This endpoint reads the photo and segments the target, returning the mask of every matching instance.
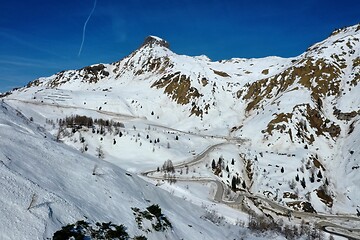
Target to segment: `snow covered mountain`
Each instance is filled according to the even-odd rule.
[[[1,207],[0,230],[1,239],[47,239],[63,226],[81,220],[96,222],[112,222],[117,225],[124,224],[131,236],[145,236],[149,239],[224,239],[238,234],[238,229],[231,225],[225,223],[219,226],[201,217],[207,214],[205,210],[182,199],[174,196],[156,187],[112,164],[94,157],[82,154],[77,150],[57,142],[41,128],[5,103],[0,103],[0,125],[1,133],[0,141],[1,145],[0,158],[1,185],[0,192]],[[147,208],[158,203],[164,215],[171,223],[171,227],[155,231],[151,224],[158,224],[155,220],[149,220],[149,211],[146,219],[141,215]]]
[[[234,198],[241,192],[264,197],[282,206],[298,211],[349,214],[355,214],[359,210],[360,154],[358,147],[360,143],[359,121],[360,117],[360,24],[334,31],[327,39],[312,46],[299,56],[292,58],[269,57],[258,59],[246,59],[238,58],[214,62],[205,56],[190,57],[171,52],[169,42],[154,36],[149,36],[139,48],[120,61],[110,64],[97,64],[80,69],[60,72],[50,77],[38,79],[4,97],[3,101],[29,118],[62,141],[83,153],[82,158],[93,156],[106,160],[109,169],[119,167],[131,173],[151,173],[153,178],[170,178],[161,168],[169,159],[177,170],[170,174],[172,179],[211,179],[221,182],[234,192],[224,194],[223,198]],[[200,194],[183,188],[180,196]],[[75,115],[81,116],[92,124],[83,124]],[[172,186],[163,187],[171,192]]]

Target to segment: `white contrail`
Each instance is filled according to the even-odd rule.
[[[83,31],[82,40],[78,54],[78,56],[80,56],[83,46],[85,38],[85,33],[87,24],[93,13],[95,9],[97,2],[97,0],[95,0],[94,3],[94,5],[83,27]]]

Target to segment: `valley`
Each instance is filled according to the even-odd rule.
[[[22,87],[2,96],[2,128],[10,140],[13,135],[18,137],[9,148],[18,153],[16,142],[24,138],[21,134],[33,136],[35,143],[23,142],[27,150],[41,148],[46,159],[46,172],[54,165],[67,177],[66,170],[61,167],[61,160],[71,165],[71,161],[63,151],[74,157],[82,175],[81,184],[86,184],[88,173],[96,178],[94,190],[122,201],[129,201],[127,208],[141,206],[146,209],[148,195],[165,205],[169,215],[174,217],[185,202],[186,209],[197,209],[191,224],[199,239],[203,239],[203,225],[194,223],[200,214],[205,223],[218,225],[218,238],[229,228],[229,236],[237,236],[238,225],[248,225],[255,216],[283,222],[287,226],[309,226],[340,238],[360,239],[360,204],[359,185],[360,179],[359,124],[360,114],[359,85],[360,24],[333,32],[326,40],[315,44],[302,54],[293,58],[268,57],[259,59],[233,59],[213,62],[205,56],[190,57],[172,52],[165,40],[151,36],[135,51],[120,61],[109,64],[98,64],[75,70],[63,71],[46,78],[37,79]],[[52,173],[42,180],[41,158],[33,154],[31,159],[41,165],[22,165],[21,159],[26,158],[26,152],[16,155],[2,150],[1,160],[8,175],[19,173],[21,179],[38,191],[42,191],[71,206],[72,217],[60,220],[53,218],[52,200],[39,206],[50,209],[50,218],[34,215],[41,221],[52,224],[51,231],[60,225],[83,216],[93,220],[99,217],[113,221],[116,217],[106,218],[107,208],[101,205],[94,213],[90,206],[105,199],[98,197],[84,208],[79,207],[84,199],[75,193],[77,174],[74,169],[69,183],[61,174]],[[187,235],[180,226],[176,233],[171,231],[160,237],[182,239],[175,234]],[[130,232],[145,234],[152,240],[159,236],[140,227]],[[55,174],[60,185],[55,182],[49,185],[45,179],[51,179]],[[120,210],[115,200],[110,200],[112,209]],[[178,224],[186,225],[185,215],[181,215]],[[171,207],[171,201],[180,201],[178,209]],[[132,217],[128,210],[122,219],[126,221]],[[94,196],[83,187],[88,200]],[[137,183],[127,187],[134,177]],[[11,159],[18,159],[13,169]],[[25,177],[28,171],[38,173]],[[58,163],[52,163],[49,154]],[[58,154],[51,153],[54,146]],[[112,185],[107,188],[108,180]]]

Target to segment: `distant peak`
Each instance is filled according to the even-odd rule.
[[[152,46],[156,45],[161,46],[169,49],[170,47],[169,43],[165,40],[161,38],[156,36],[151,36],[151,35],[147,37],[146,37],[142,45],[141,46],[141,47],[146,46],[154,47]]]

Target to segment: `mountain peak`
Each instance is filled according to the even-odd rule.
[[[169,49],[170,47],[169,43],[165,40],[161,38],[156,36],[151,36],[151,35],[147,37],[146,37],[142,45],[141,46],[141,47],[146,46],[154,47],[152,46],[156,45],[167,48]]]
[[[330,36],[333,36],[338,34],[342,32],[342,33],[349,32],[353,34],[359,31],[360,29],[360,23],[357,24],[352,26],[340,28],[339,29],[335,29],[331,34]]]

